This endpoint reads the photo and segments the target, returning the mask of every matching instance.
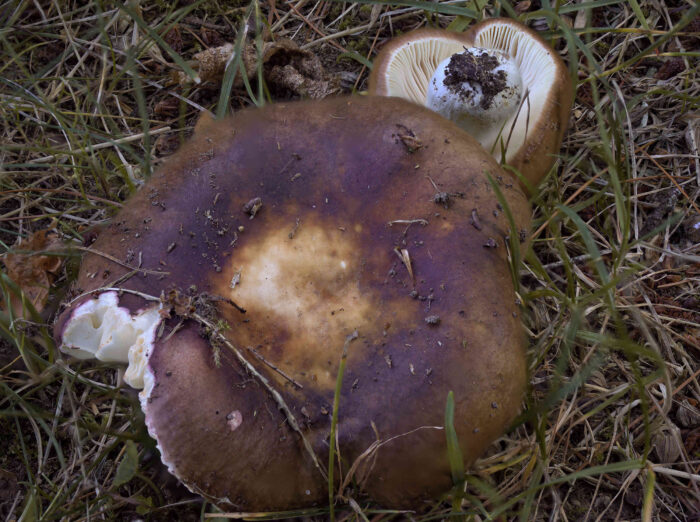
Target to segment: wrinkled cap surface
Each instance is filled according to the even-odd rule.
[[[129,202],[92,246],[82,265],[75,292],[86,295],[72,303],[55,326],[59,338],[79,308],[119,284],[118,305],[135,316],[156,305],[163,307],[148,353],[141,399],[148,427],[169,469],[192,490],[230,509],[245,511],[283,510],[327,502],[326,468],[334,393],[340,357],[348,336],[357,331],[357,339],[350,341],[338,412],[338,451],[343,463],[337,475],[386,506],[418,506],[452,487],[443,426],[447,392],[455,392],[455,426],[467,466],[499,435],[518,411],[526,379],[525,358],[504,239],[511,232],[488,177],[500,186],[519,228],[528,228],[529,209],[519,186],[473,138],[435,113],[400,99],[360,97],[275,105],[243,111],[224,121],[205,123]]]
[[[559,56],[540,36],[523,25],[511,19],[498,18],[478,22],[465,33],[453,33],[449,31],[421,30],[406,34],[388,43],[375,60],[375,65],[370,80],[369,92],[373,94],[402,97],[419,104],[426,104],[428,84],[439,63],[454,53],[462,51],[461,45],[494,49],[507,53],[518,67],[522,81],[522,99],[520,107],[504,120],[493,124],[465,118],[460,125],[471,134],[498,160],[505,158],[505,163],[519,170],[530,183],[536,185],[549,170],[559,149],[568,122],[573,96],[567,69]]]

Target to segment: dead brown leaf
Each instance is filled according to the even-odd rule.
[[[54,252],[63,248],[63,244],[56,233],[51,230],[42,230],[34,233],[25,239],[20,239],[15,245],[13,249],[22,253],[7,254],[4,261],[8,276],[18,285],[26,297],[40,313],[43,309],[49,294],[49,290],[64,262],[64,258],[57,255],[43,255],[44,252]],[[11,306],[17,316],[23,316],[23,308],[19,296],[13,296]]]
[[[179,54],[182,50],[184,45],[182,35],[179,26],[175,25],[172,29],[169,30],[164,37],[164,39],[173,50]]]
[[[226,43],[224,37],[217,31],[203,26],[200,28],[200,32],[202,40],[206,45],[214,47],[223,45]]]
[[[154,113],[159,116],[163,117],[173,117],[177,115],[179,111],[180,104],[180,100],[174,97],[168,97],[156,103],[154,109]]]
[[[531,1],[529,0],[525,0],[518,2],[514,7],[515,11],[520,14],[525,12],[529,10],[531,6]]]
[[[700,428],[696,428],[688,431],[685,435],[684,440],[684,445],[686,450],[688,454],[691,458],[695,458],[700,452]]]
[[[667,80],[675,76],[680,73],[686,69],[685,63],[683,59],[679,57],[673,57],[663,63],[663,64],[656,74],[654,78],[661,80]]]

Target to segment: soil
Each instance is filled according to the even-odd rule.
[[[492,105],[494,98],[507,87],[507,74],[502,70],[492,72],[500,64],[497,58],[484,51],[478,56],[468,52],[460,53],[453,55],[446,69],[444,84],[450,91],[468,101],[475,95],[474,90],[465,86],[466,82],[480,84],[482,91],[482,96],[479,106],[484,110],[488,110]]]

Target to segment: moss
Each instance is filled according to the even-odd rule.
[[[610,49],[610,45],[606,42],[602,41],[596,43],[595,47],[597,52],[601,55],[606,55]]]
[[[349,41],[347,45],[347,49],[351,51],[355,51],[364,56],[368,54],[370,47],[370,39],[366,36],[362,36],[360,39],[354,40]]]
[[[331,21],[335,20],[342,12],[342,6],[339,4],[333,4],[326,17],[326,20],[330,22]]]
[[[355,22],[355,21],[352,17],[346,16],[340,22],[338,28],[341,31],[349,28],[353,26]]]
[[[373,5],[368,4],[364,4],[359,8],[359,12],[362,17],[363,18],[367,18],[371,16],[371,13],[373,9]]]

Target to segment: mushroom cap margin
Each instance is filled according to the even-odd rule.
[[[562,143],[564,135],[568,127],[574,94],[568,69],[559,55],[537,32],[514,20],[506,18],[496,18],[481,21],[468,29],[466,33],[474,42],[479,43],[479,34],[497,25],[508,25],[520,32],[526,34],[542,48],[552,59],[556,81],[550,88],[538,118],[532,125],[528,125],[528,137],[516,152],[509,154],[508,165],[518,170],[532,186],[537,186],[553,165]]]

